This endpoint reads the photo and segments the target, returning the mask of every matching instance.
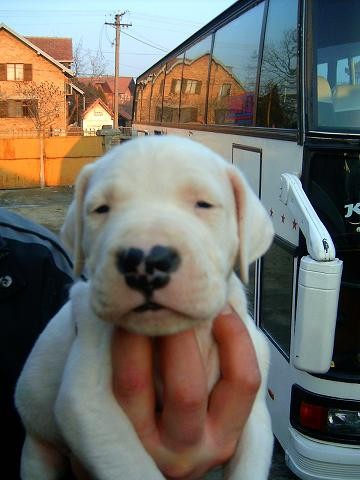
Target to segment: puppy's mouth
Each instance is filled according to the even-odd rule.
[[[149,311],[155,311],[165,308],[159,304],[156,303],[151,301],[146,301],[146,302],[139,306],[134,309],[133,311],[137,313],[141,313]]]

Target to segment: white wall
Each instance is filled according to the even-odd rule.
[[[95,107],[89,110],[86,114],[83,119],[83,130],[96,130],[101,129],[103,125],[111,125],[113,128],[113,121],[109,113],[100,105],[96,105]]]

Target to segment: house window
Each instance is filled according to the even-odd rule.
[[[174,79],[172,80],[170,93],[172,93],[179,94],[181,89],[181,78],[179,79]]]
[[[32,81],[32,64],[12,63],[6,64],[0,64],[0,81]]]
[[[225,83],[221,85],[219,95],[221,97],[226,97],[230,96],[231,90],[231,84],[229,83]]]
[[[8,112],[7,106],[7,102],[5,101],[0,101],[0,118],[4,118],[8,116],[7,112]]]
[[[22,103],[22,109],[23,117],[33,117],[38,108],[38,105],[37,100],[24,100]]]
[[[73,85],[70,83],[65,83],[65,94],[68,95],[72,95],[73,93]]]
[[[24,77],[24,65],[22,64],[7,64],[7,80],[23,81]]]
[[[183,85],[182,89],[183,93],[188,94],[199,94],[201,89],[201,81],[189,79],[183,79]]]
[[[0,101],[0,118],[13,118],[32,117],[31,113],[33,105],[32,101],[28,100],[8,100],[6,101]]]
[[[22,108],[23,102],[20,100],[9,100],[8,103],[8,117],[14,118],[18,118],[23,116],[23,112]]]

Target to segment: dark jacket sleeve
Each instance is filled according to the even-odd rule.
[[[20,455],[24,438],[23,428],[14,406],[14,391],[16,382],[27,357],[39,335],[48,322],[67,300],[69,289],[73,281],[71,263],[61,245],[57,243],[51,233],[44,230],[39,233],[35,227],[31,230],[29,225],[24,226],[20,219],[16,217],[12,219],[12,225],[2,220],[0,211],[0,310],[1,332],[0,364],[1,386],[1,423],[4,427],[3,457],[5,461],[4,471],[8,472],[7,478],[17,480],[19,476]]]

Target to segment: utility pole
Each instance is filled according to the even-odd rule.
[[[120,26],[128,27],[133,25],[131,24],[125,24],[121,23],[122,16],[127,12],[123,12],[120,14],[115,14],[115,22],[111,23],[105,22],[106,25],[110,25],[115,27],[116,32],[115,43],[115,58],[114,93],[114,128],[118,130],[118,121],[119,109],[118,105],[119,95],[119,87],[118,83],[119,73],[119,62],[120,40]]]

